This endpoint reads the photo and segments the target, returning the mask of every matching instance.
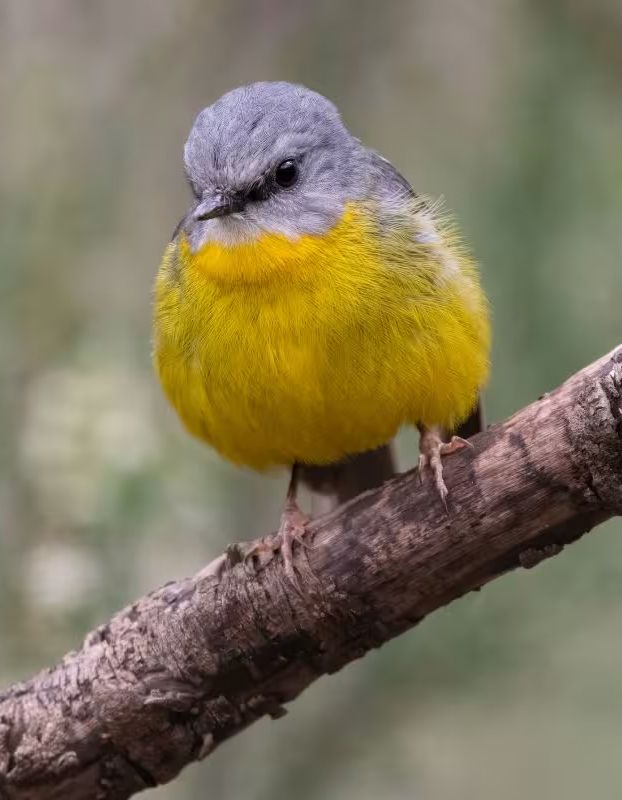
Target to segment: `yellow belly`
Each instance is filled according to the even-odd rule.
[[[383,444],[406,422],[452,427],[468,415],[487,376],[489,339],[487,308],[472,263],[456,249],[443,261],[436,245],[417,244],[409,231],[378,232],[369,224],[366,209],[351,207],[336,227],[322,237],[306,236],[293,243],[280,235],[266,235],[254,243],[230,247],[210,244],[193,254],[184,238],[168,247],[156,283],[154,360],[163,388],[189,430],[212,445],[228,460],[256,468],[293,463],[326,464]]]

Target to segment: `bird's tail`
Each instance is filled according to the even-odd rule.
[[[395,467],[391,445],[387,444],[375,450],[362,453],[334,465],[320,466],[300,465],[300,481],[309,488],[312,494],[313,516],[327,512],[365,491],[379,486],[395,474]]]
[[[485,430],[485,422],[484,411],[481,396],[475,407],[468,418],[454,431],[449,435],[454,434],[462,438],[467,439],[484,430]]]

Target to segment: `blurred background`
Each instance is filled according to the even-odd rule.
[[[351,130],[394,162],[420,192],[446,197],[480,261],[494,313],[494,368],[486,402],[490,420],[502,419],[622,340],[622,6],[618,0],[479,0],[395,0],[384,5],[373,0],[213,0],[3,1],[0,5],[0,537],[0,683],[26,676],[79,644],[85,632],[144,591],[200,569],[230,541],[275,529],[286,476],[258,476],[234,469],[185,434],[159,393],[150,365],[150,287],[162,250],[189,201],[182,168],[182,146],[196,113],[227,89],[261,78],[303,82],[335,100]],[[515,573],[433,615],[422,626],[309,689],[281,722],[262,721],[151,797],[157,800],[209,797],[242,800],[401,798],[426,800],[619,797],[622,786],[622,529],[615,521],[532,571]],[[404,466],[415,461],[416,437],[406,431],[399,441]]]

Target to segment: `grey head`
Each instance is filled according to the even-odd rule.
[[[211,241],[232,244],[253,240],[267,232],[281,233],[291,238],[324,232],[339,220],[347,202],[365,197],[369,183],[370,153],[346,129],[335,106],[321,95],[304,87],[282,82],[260,82],[233,90],[202,111],[196,119],[185,147],[185,168],[196,202],[182,224],[194,250]]]

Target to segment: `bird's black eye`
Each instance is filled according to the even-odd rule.
[[[294,185],[298,179],[298,175],[299,173],[297,163],[292,159],[288,159],[279,164],[275,172],[275,180],[278,185],[283,188],[288,188]]]

